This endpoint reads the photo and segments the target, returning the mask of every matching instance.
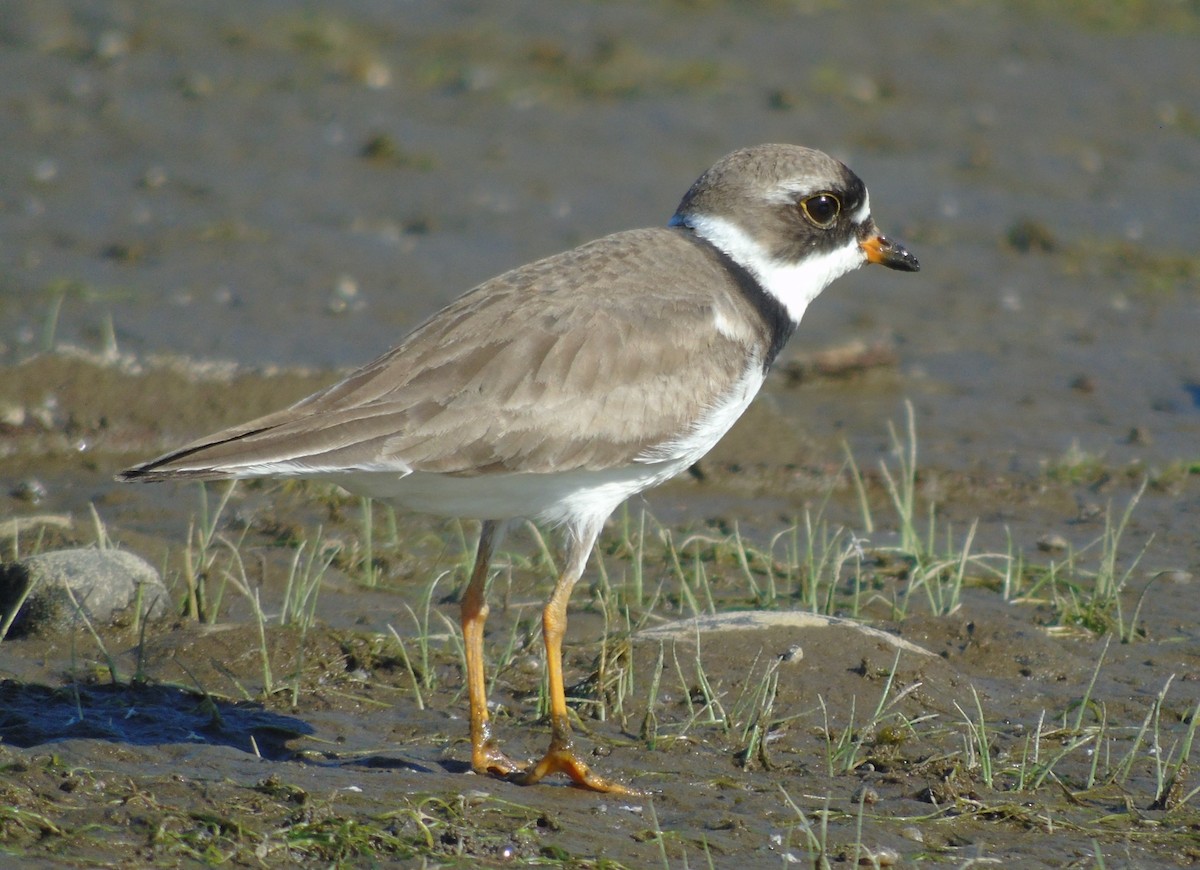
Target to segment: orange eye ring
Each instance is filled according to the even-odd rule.
[[[820,228],[829,228],[835,223],[841,212],[841,202],[837,196],[828,192],[822,192],[807,197],[799,203],[802,213],[812,224]]]

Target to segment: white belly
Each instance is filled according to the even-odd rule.
[[[387,501],[411,510],[443,516],[500,520],[522,517],[553,525],[561,524],[574,517],[598,515],[606,516],[628,497],[663,482],[686,468],[688,464],[677,461],[642,464],[600,471],[576,470],[557,473],[493,474],[460,477],[418,472],[400,476],[376,472],[333,476],[334,480],[349,491]]]

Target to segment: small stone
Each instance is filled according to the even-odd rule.
[[[1148,428],[1143,426],[1135,426],[1130,429],[1127,440],[1130,445],[1141,446],[1148,446],[1152,444],[1153,440]]]
[[[853,74],[846,80],[846,92],[848,97],[858,103],[865,105],[878,103],[885,95],[885,88],[875,79],[865,74]]]
[[[98,59],[105,61],[112,61],[127,55],[130,50],[130,38],[126,33],[113,29],[109,29],[100,33],[96,40],[95,47],[95,53]]]
[[[130,610],[135,605],[140,606],[144,618],[160,618],[170,611],[169,594],[156,569],[142,558],[126,551],[83,548],[45,552],[0,566],[0,623],[7,621],[12,609],[20,608],[10,627],[10,635],[43,634],[67,628],[76,623],[81,611],[93,625],[111,624]]]
[[[391,69],[387,64],[376,58],[365,58],[351,64],[350,72],[353,78],[373,90],[381,90],[391,86],[393,79]]]
[[[214,93],[215,87],[211,77],[201,72],[193,71],[183,76],[178,85],[181,94],[186,98],[194,100],[200,100],[210,97]]]
[[[1048,533],[1037,540],[1037,545],[1038,549],[1044,552],[1058,552],[1067,550],[1070,546],[1068,541],[1062,536],[1056,533]]]
[[[899,863],[900,855],[896,850],[889,847],[868,848],[864,847],[858,861],[860,866],[870,866],[874,867],[893,866]]]
[[[337,283],[326,304],[327,311],[332,314],[342,314],[362,310],[365,306],[365,300],[361,297],[358,283],[352,276],[342,275],[338,278]]]
[[[152,165],[146,169],[140,180],[140,185],[145,188],[153,190],[163,187],[166,183],[168,179],[166,169],[160,165]]]
[[[1079,374],[1072,379],[1070,383],[1070,388],[1078,392],[1086,394],[1094,393],[1096,389],[1096,383],[1094,379],[1085,374]]]
[[[876,789],[865,783],[862,783],[857,787],[852,795],[852,802],[857,805],[859,804],[872,805],[879,801],[879,794]]]
[[[22,405],[0,405],[0,428],[11,429],[18,429],[24,425],[28,417],[26,410]]]
[[[803,647],[799,644],[795,644],[788,648],[784,653],[780,655],[780,661],[784,663],[789,663],[802,661],[804,657]]]
[[[43,184],[47,184],[53,181],[58,177],[59,169],[57,162],[51,158],[43,158],[36,163],[33,170],[33,177],[36,182]]]
[[[39,480],[35,478],[28,478],[15,484],[9,494],[14,498],[28,503],[35,504],[39,503],[45,499],[48,493],[46,486]]]
[[[799,102],[794,92],[780,88],[768,91],[767,98],[767,104],[768,108],[774,111],[784,111],[794,109]]]
[[[542,670],[542,663],[540,657],[533,655],[525,655],[514,658],[513,665],[517,672],[528,675],[533,675],[540,674]]]
[[[1034,252],[1049,253],[1055,251],[1059,246],[1056,238],[1046,225],[1029,218],[1023,218],[1014,222],[1009,228],[1006,234],[1006,240],[1010,248],[1021,253],[1029,253]]]
[[[394,136],[381,132],[370,136],[360,150],[360,156],[373,163],[380,165],[391,165],[403,168],[426,169],[432,166],[434,161],[429,155],[413,151],[404,147]]]

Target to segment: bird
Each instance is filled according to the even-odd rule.
[[[481,521],[474,563],[460,601],[473,772],[528,786],[560,773],[578,787],[609,794],[639,794],[637,789],[591,770],[574,747],[563,681],[562,651],[569,599],[608,516],[625,500],[688,469],[710,450],[746,410],[811,301],[838,277],[868,263],[916,273],[920,264],[904,245],[881,234],[873,220],[866,186],[847,166],[821,151],[795,145],[765,144],[732,151],[698,177],[665,226],[621,231],[506,272],[477,286],[429,317],[391,349],[335,384],[275,413],[209,435],[116,475],[123,482],[265,478],[319,479],[408,510]],[[521,518],[555,528],[561,539],[564,564],[541,615],[552,734],[543,757],[523,764],[508,757],[494,735],[487,705],[483,643],[491,560],[508,526]]]

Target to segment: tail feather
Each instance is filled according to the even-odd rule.
[[[120,482],[158,482],[170,480],[221,480],[249,476],[234,466],[221,466],[205,462],[201,455],[215,448],[238,441],[265,430],[259,429],[239,433],[233,437],[190,445],[119,472],[114,478]],[[192,462],[188,462],[189,457],[194,457]]]

